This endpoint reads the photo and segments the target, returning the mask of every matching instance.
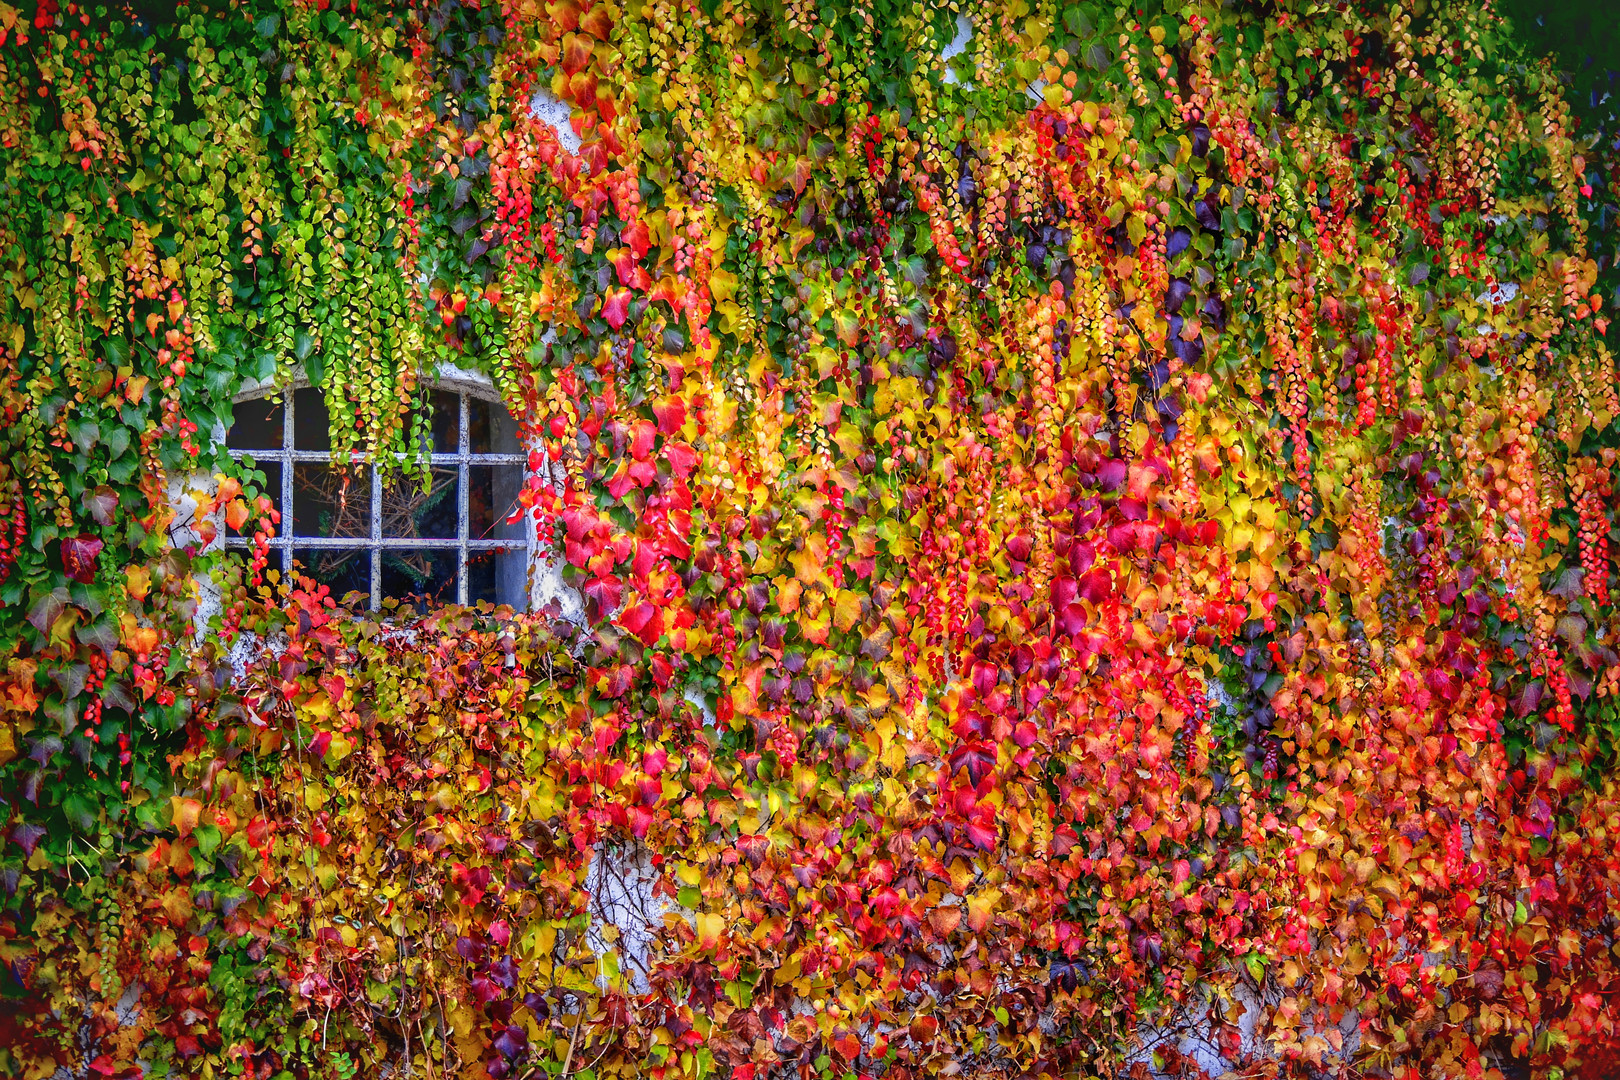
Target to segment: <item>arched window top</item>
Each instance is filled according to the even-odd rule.
[[[522,489],[525,458],[516,423],[501,404],[487,377],[444,365],[427,396],[427,428],[430,434],[429,482],[425,489],[416,477],[387,482],[364,460],[343,469],[332,461],[328,411],[320,391],[298,377],[288,386],[251,385],[234,398],[234,421],[224,440],[230,454],[257,477],[282,514],[280,533],[271,544],[284,574],[297,567],[341,596],[358,590],[375,610],[388,597],[418,605],[486,601],[527,608],[531,529],[526,521],[508,522]],[[248,547],[250,536],[230,536],[228,546]]]

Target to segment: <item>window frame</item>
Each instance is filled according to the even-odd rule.
[[[378,611],[382,603],[382,555],[389,548],[454,552],[456,556],[456,604],[464,606],[468,603],[468,563],[472,552],[522,553],[525,559],[525,608],[534,607],[537,564],[537,538],[532,515],[524,514],[521,538],[475,538],[470,535],[471,468],[478,466],[518,466],[524,486],[534,475],[527,451],[472,453],[470,445],[470,402],[475,398],[505,412],[505,406],[491,382],[478,374],[442,363],[432,380],[432,388],[456,395],[458,406],[458,446],[454,452],[437,452],[427,455],[430,466],[457,469],[456,536],[443,538],[389,537],[382,536],[382,479],[377,470],[371,468],[369,535],[364,537],[297,536],[293,464],[333,464],[334,456],[330,450],[297,450],[294,444],[296,391],[315,387],[300,368],[285,386],[251,381],[232,396],[233,404],[276,397],[282,398],[282,446],[278,449],[238,449],[227,446],[228,432],[216,432],[216,443],[236,462],[275,463],[280,466],[280,488],[275,502],[282,515],[277,534],[268,541],[271,551],[280,553],[281,572],[290,574],[295,549],[360,551],[369,558],[370,584],[369,610]],[[254,547],[251,536],[225,536],[225,549],[242,552]],[[369,466],[371,455],[356,452],[352,462]],[[397,452],[395,460],[406,461],[410,455]]]

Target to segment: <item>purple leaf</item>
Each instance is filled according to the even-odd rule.
[[[22,847],[26,855],[31,856],[38,844],[47,835],[47,829],[40,825],[25,823],[20,823],[12,829],[11,838]]]

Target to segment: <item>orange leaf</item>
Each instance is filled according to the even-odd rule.
[[[942,937],[949,935],[960,925],[963,910],[959,907],[951,906],[936,908],[928,913],[928,921],[936,933]]]
[[[989,924],[1002,895],[999,889],[990,888],[968,899],[968,923],[975,933],[982,933]]]
[[[176,796],[171,798],[172,823],[181,838],[189,837],[196,826],[202,809],[202,804],[198,800]]]

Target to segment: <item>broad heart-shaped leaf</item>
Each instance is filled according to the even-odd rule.
[[[861,620],[861,594],[850,590],[840,590],[834,609],[833,621],[839,631],[847,633]]]
[[[37,598],[31,607],[27,617],[30,624],[42,635],[48,635],[56,621],[64,611],[69,598],[67,589],[60,587]]]
[[[104,543],[100,538],[88,536],[65,538],[60,542],[60,552],[65,571],[70,578],[84,584],[91,584],[95,579],[96,561],[102,550]]]
[[[182,838],[189,837],[197,825],[202,811],[202,804],[197,799],[175,796],[171,800],[171,825]]]
[[[90,670],[87,664],[78,663],[55,669],[50,673],[62,692],[64,698],[71,700],[79,695],[84,688]]]
[[[119,641],[116,629],[103,617],[88,625],[75,628],[74,635],[80,643],[93,646],[105,655],[111,655],[118,647]]]
[[[601,316],[613,330],[621,329],[627,319],[631,297],[631,289],[620,287],[614,287],[607,290],[602,305]]]
[[[859,323],[855,314],[847,309],[841,308],[831,312],[831,318],[835,335],[842,344],[853,347],[858,343],[859,331]]]
[[[10,836],[23,850],[25,856],[31,856],[39,843],[48,834],[48,830],[42,825],[26,822],[18,822],[11,831]]]
[[[97,805],[85,794],[75,792],[64,799],[62,804],[63,812],[75,830],[82,834],[88,834],[94,829],[97,817]]]
[[[91,491],[87,491],[83,498],[84,504],[97,524],[104,526],[112,525],[119,501],[118,494],[113,488],[104,485]]]

